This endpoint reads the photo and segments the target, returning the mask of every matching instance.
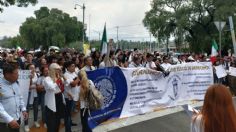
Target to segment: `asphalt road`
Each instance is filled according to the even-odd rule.
[[[141,122],[125,127],[114,130],[111,132],[158,132],[190,132],[190,126],[191,120],[189,116],[183,111],[172,114],[171,114],[153,119],[146,121]],[[35,128],[33,124],[33,114],[32,109],[30,113],[30,117],[29,121],[31,129],[30,132],[46,132],[46,130],[43,126],[43,124],[42,123],[40,128]],[[75,113],[73,117],[73,122],[77,123],[78,125],[79,126],[72,127],[72,131],[75,132],[81,132],[81,126],[79,112],[77,113]],[[62,120],[60,132],[65,132],[63,122]],[[234,98],[234,104],[236,104],[236,98]],[[25,132],[23,130],[23,126],[22,125],[21,132]],[[40,115],[39,119],[40,121],[40,117],[41,117]]]
[[[117,129],[112,131],[113,132],[190,132],[190,130],[191,118],[187,115],[185,111],[181,111],[173,114],[171,114],[153,119],[135,124],[130,126]],[[236,109],[236,97],[233,97],[234,105]]]

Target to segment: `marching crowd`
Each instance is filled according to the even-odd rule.
[[[201,62],[210,61],[209,57],[202,54],[185,54],[173,55],[161,54],[157,52],[150,53],[148,52],[142,52],[137,49],[131,51],[118,49],[114,50],[112,48],[112,43],[109,43],[106,54],[102,54],[98,51],[91,52],[91,55],[85,55],[84,53],[80,53],[73,50],[67,51],[58,51],[54,49],[50,49],[50,51],[46,52],[21,51],[13,50],[9,52],[3,51],[0,52],[0,68],[3,69],[3,73],[4,77],[0,79],[0,128],[5,128],[3,132],[14,131],[19,131],[20,119],[20,114],[22,111],[25,118],[24,128],[26,132],[30,130],[27,115],[32,108],[33,114],[34,126],[38,128],[40,127],[38,116],[39,107],[42,113],[42,121],[48,132],[58,132],[62,120],[64,120],[65,130],[67,132],[71,132],[71,127],[78,125],[72,121],[72,112],[77,110],[78,104],[81,117],[82,131],[85,132],[90,132],[87,121],[89,115],[89,111],[87,108],[87,98],[90,87],[95,87],[92,81],[87,78],[86,71],[92,71],[100,68],[117,66],[125,68],[144,67],[163,72],[168,75],[168,69],[171,65],[180,64],[191,62]],[[18,69],[29,70],[31,71],[30,82],[30,86],[24,86],[29,88],[28,102],[23,102],[18,90],[17,91],[18,85],[16,74]],[[219,58],[214,62],[214,66],[222,65],[227,71],[230,66],[236,67],[236,58],[232,56],[226,56],[223,58]],[[215,77],[215,81],[227,84],[226,78],[220,78]],[[16,106],[11,106],[14,101]],[[5,97],[5,94],[9,94],[9,97]],[[10,111],[15,108],[16,112]],[[23,103],[27,104],[25,109]],[[16,99],[15,95],[19,95]],[[11,87],[8,90],[7,87]]]

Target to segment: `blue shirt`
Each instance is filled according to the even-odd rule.
[[[8,123],[14,120],[19,120],[21,115],[22,110],[23,111],[26,111],[25,105],[24,104],[23,97],[20,92],[20,88],[18,83],[16,82],[12,83],[8,81],[4,78],[0,78],[0,122],[3,123]]]

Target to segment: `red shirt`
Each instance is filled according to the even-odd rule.
[[[56,82],[56,83],[59,87],[62,93],[64,92],[64,85],[61,79],[58,79]]]

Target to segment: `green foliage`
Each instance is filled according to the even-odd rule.
[[[17,35],[19,36],[11,37],[6,37],[6,36],[2,38],[4,39],[0,40],[0,45],[1,47],[12,48],[16,48],[16,46],[19,46],[23,48],[24,47],[26,47],[25,43],[24,42],[24,41],[21,36]]]
[[[172,36],[175,37],[177,44],[183,43],[187,41],[190,45],[191,51],[198,52],[205,52],[210,50],[212,38],[218,40],[218,32],[214,24],[214,21],[228,21],[228,16],[233,16],[236,11],[236,5],[235,0],[223,0],[225,1],[219,0],[153,0],[151,4],[151,10],[147,12],[145,17],[143,21],[144,25],[150,30],[155,37],[158,37],[159,41],[163,41],[167,39]],[[224,33],[222,37],[227,39],[222,41],[222,48],[229,48],[230,41],[230,36],[228,33]]]
[[[39,1],[37,0],[0,0],[0,12],[4,11],[3,10],[3,7],[7,7],[13,5],[17,5],[19,7],[26,7],[30,4],[34,5]]]
[[[40,10],[35,11],[35,16],[37,17],[31,17],[27,18],[20,28],[20,34],[25,41],[29,49],[30,48],[38,48],[41,44],[46,50],[49,46],[53,45],[61,47],[67,46],[66,45],[77,40],[82,40],[82,33],[83,25],[82,23],[77,21],[76,17],[70,17],[68,13],[64,13],[60,10],[56,9],[52,9],[50,10],[46,7],[41,7]]]
[[[0,40],[0,46],[2,47],[6,47],[10,45],[11,45],[11,39],[13,39],[5,36],[4,36],[2,40]]]

